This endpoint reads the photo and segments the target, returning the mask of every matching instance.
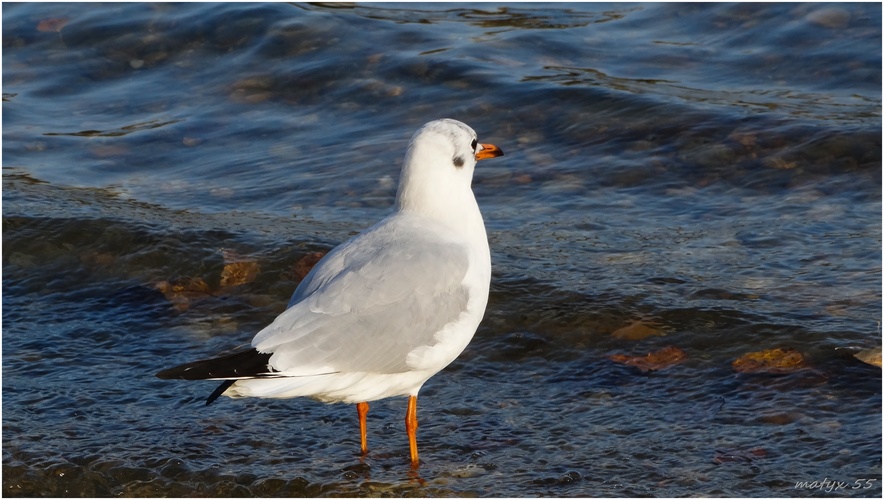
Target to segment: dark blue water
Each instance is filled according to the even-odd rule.
[[[881,368],[856,359],[881,348],[881,8],[879,4],[3,4],[3,494],[17,496],[881,496]],[[156,370],[243,345],[282,310],[298,281],[297,262],[312,252],[327,250],[390,212],[406,142],[419,125],[442,116],[463,120],[507,155],[479,165],[473,185],[488,227],[494,271],[488,313],[473,342],[456,362],[425,384],[419,405],[422,467],[410,470],[402,399],[376,402],[369,416],[370,454],[360,459],[355,408],[305,400],[223,400],[202,406],[214,384],[160,381]],[[738,374],[731,363],[749,352],[795,349],[806,360],[798,370]],[[687,355],[680,364],[649,372],[611,361],[612,354],[642,356],[675,345]],[[259,266],[253,281],[224,286],[225,250]],[[639,325],[651,334],[627,335],[630,325]]]

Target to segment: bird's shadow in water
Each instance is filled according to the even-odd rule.
[[[344,476],[349,479],[355,479],[359,478],[365,481],[372,481],[371,474],[372,466],[367,460],[372,453],[370,451],[364,454],[360,453],[358,459],[358,463],[344,467]],[[410,482],[416,483],[417,486],[423,486],[427,483],[420,475],[419,471],[420,463],[414,465],[408,461],[409,469],[407,472],[408,480]],[[393,458],[393,455],[373,455],[373,459],[380,459]]]

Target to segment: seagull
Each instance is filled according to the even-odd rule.
[[[452,118],[428,122],[415,133],[408,146],[402,168],[393,213],[326,254],[298,285],[283,313],[256,334],[249,349],[224,356],[188,363],[156,373],[160,379],[224,380],[207,399],[206,406],[221,396],[271,398],[310,397],[323,402],[356,404],[363,456],[367,454],[367,415],[370,401],[399,396],[408,396],[405,422],[412,466],[418,467],[417,430],[417,395],[423,384],[455,359],[468,346],[484,315],[488,298],[491,273],[490,252],[483,219],[470,185],[477,161],[504,155],[496,145],[479,143],[474,129]]]

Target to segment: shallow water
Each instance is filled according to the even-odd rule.
[[[881,346],[881,8],[879,4],[435,4],[431,5],[149,4],[3,4],[3,494],[13,496],[736,496],[881,496],[881,369],[855,359],[857,351]],[[421,468],[411,471],[403,426],[405,399],[375,402],[369,416],[369,456],[360,459],[355,408],[305,400],[223,400],[202,406],[214,384],[161,381],[152,376],[159,369],[245,344],[283,308],[299,279],[295,266],[307,254],[328,249],[389,213],[406,142],[420,124],[444,115],[464,121],[507,156],[479,164],[473,185],[488,227],[494,270],[487,317],[462,357],[426,384],[419,399]],[[781,373],[737,373],[731,363],[744,354],[777,348],[793,348],[805,357],[805,368]],[[688,356],[681,364],[645,372],[609,359],[616,354],[641,356],[674,345]],[[261,268],[249,283],[223,286],[224,248]],[[157,284],[186,282],[190,292],[165,296]]]

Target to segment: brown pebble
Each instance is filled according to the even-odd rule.
[[[614,338],[626,340],[640,340],[652,336],[659,336],[663,335],[660,329],[640,321],[635,321],[632,323],[616,330],[610,335]]]
[[[303,256],[294,266],[293,274],[298,281],[302,280],[319,261],[324,257],[325,253],[321,252],[312,252]]]

